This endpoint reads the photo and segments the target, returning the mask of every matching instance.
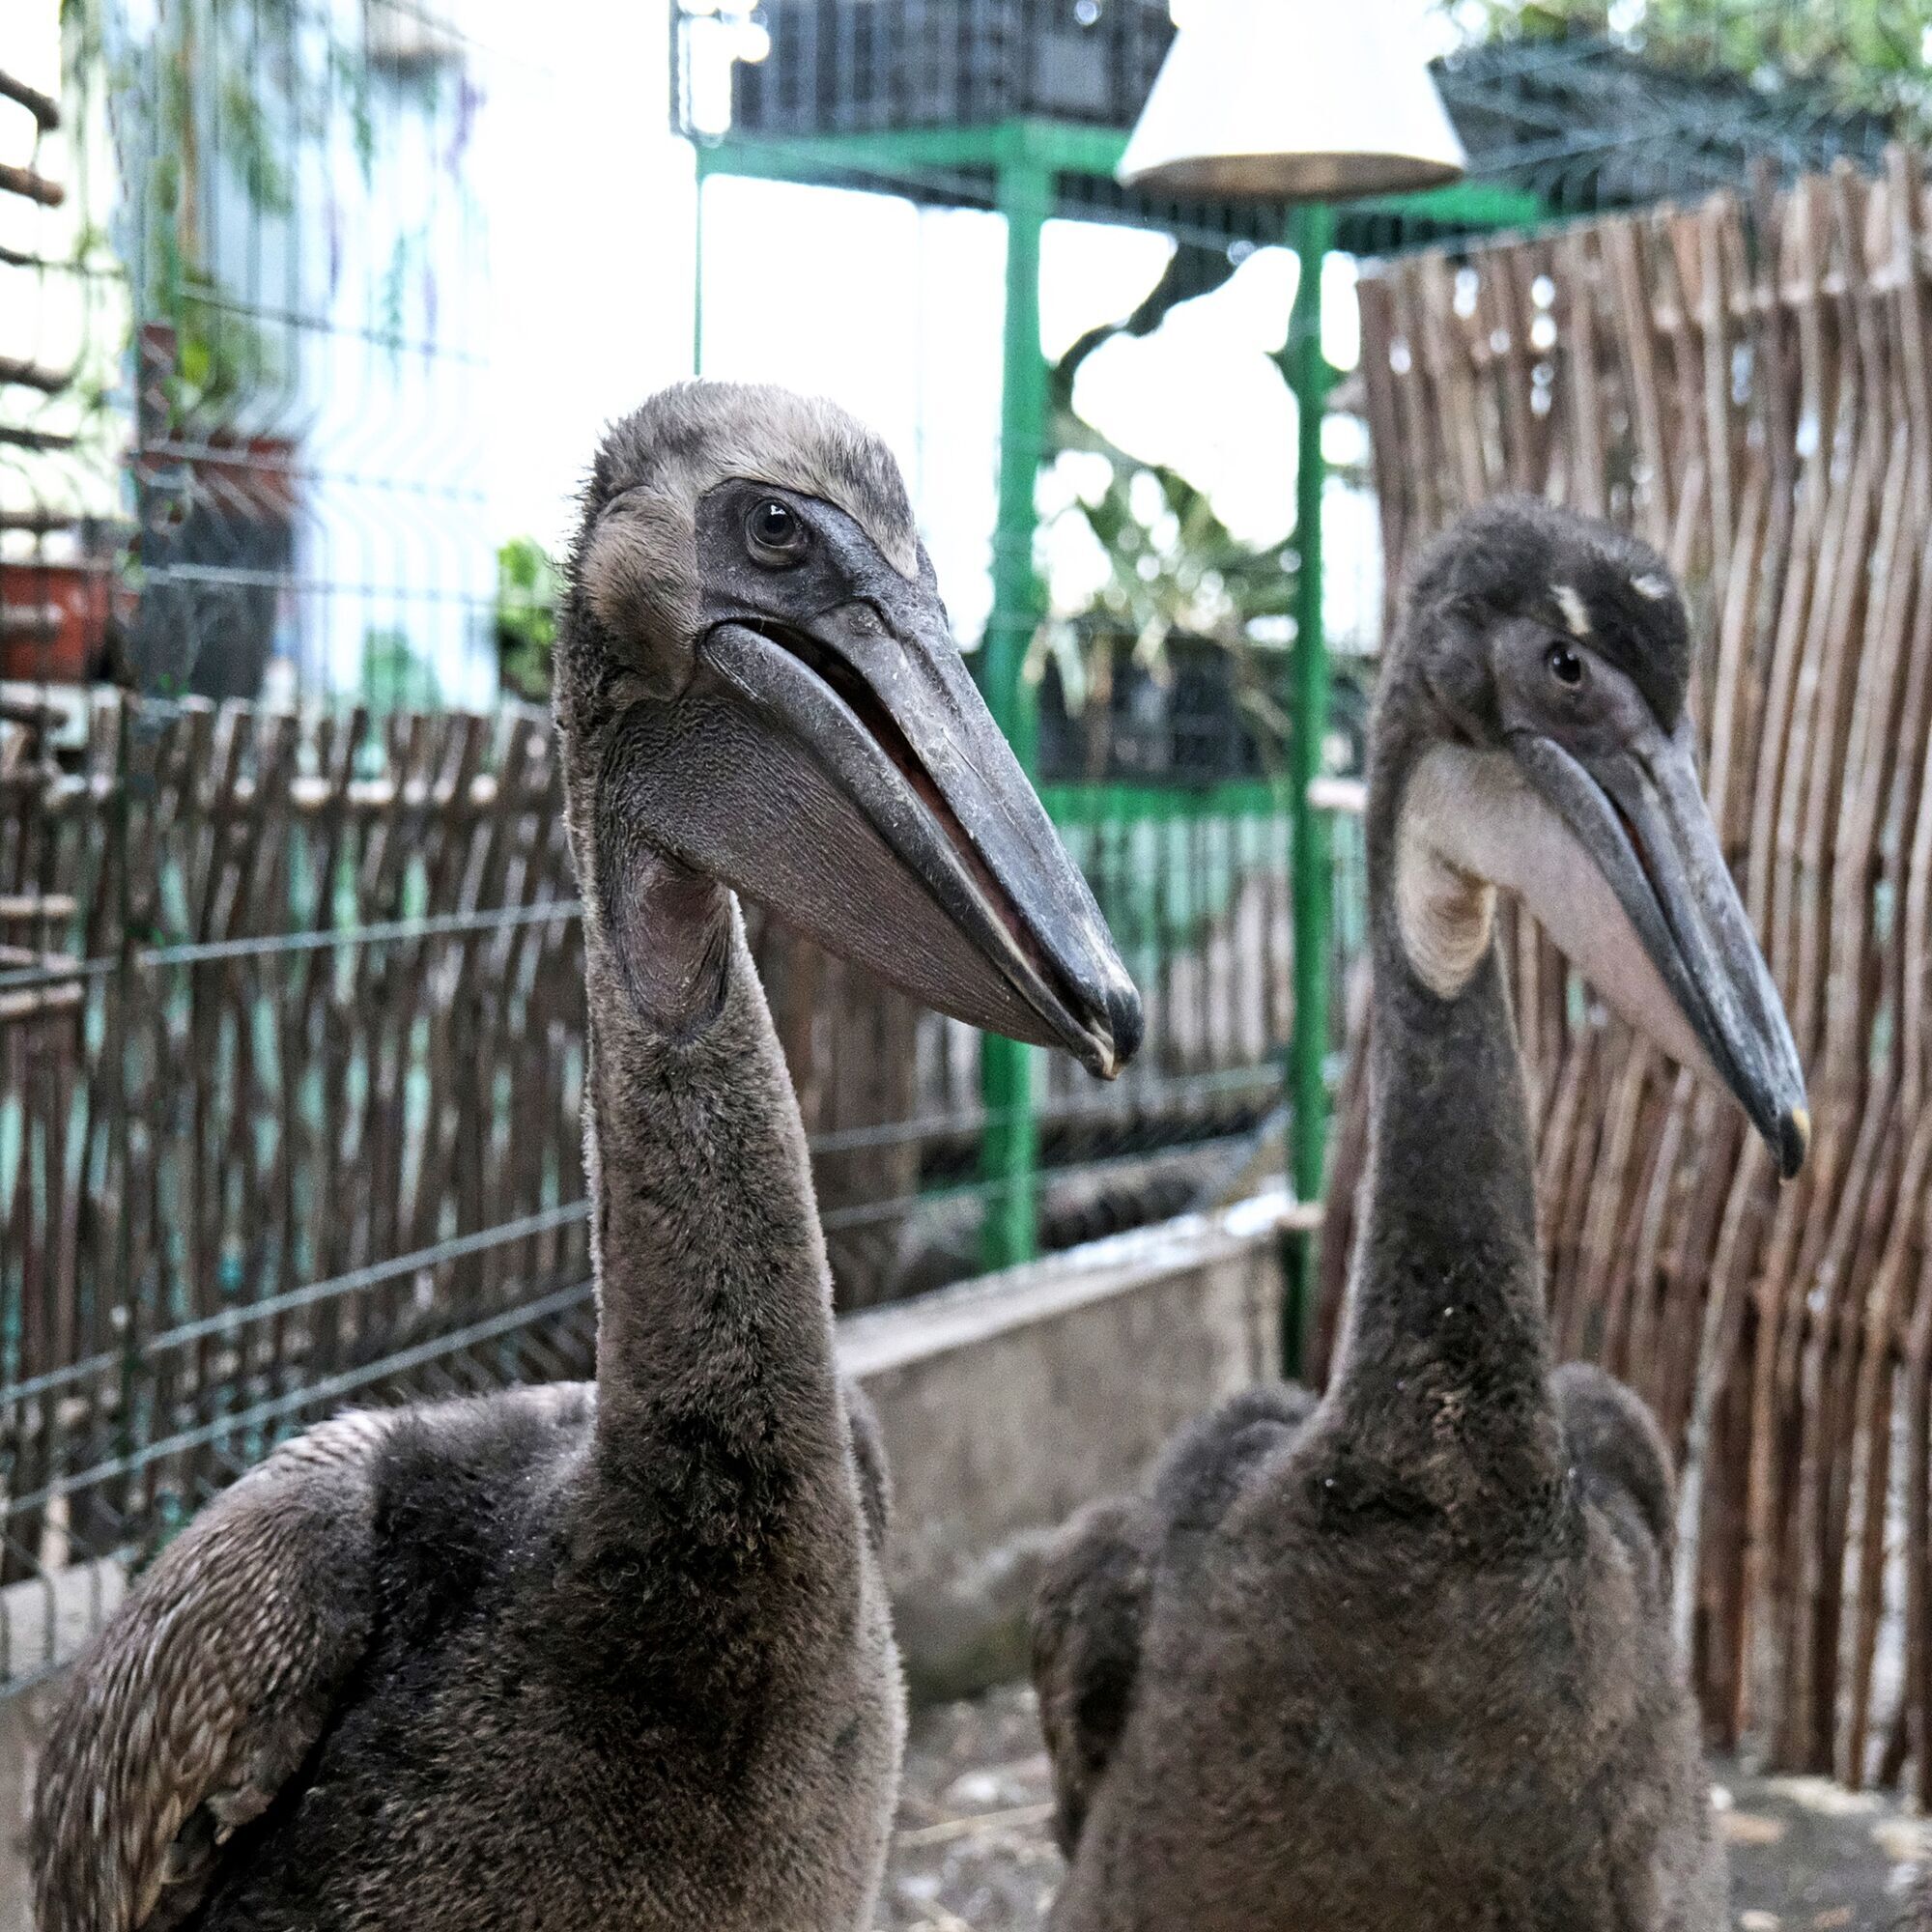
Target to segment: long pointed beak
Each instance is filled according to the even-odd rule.
[[[1810,1136],[1804,1077],[1784,1009],[1738,895],[1699,789],[1687,724],[1669,736],[1659,725],[1634,743],[1578,757],[1545,736],[1523,733],[1511,746],[1528,781],[1565,823],[1626,918],[1656,978],[1629,1003],[1649,1009],[1625,1014],[1678,1056],[1703,1065],[1729,1088],[1770,1147],[1787,1179],[1803,1165]],[[1577,963],[1591,969],[1591,950],[1580,950]],[[1624,974],[1627,987],[1648,976]]]
[[[643,708],[622,756],[623,815],[657,847],[766,905],[782,920],[941,1011],[1018,1038],[1066,1047],[1095,1075],[1113,1077],[1139,1045],[1142,1007],[1090,892],[966,671],[934,593],[909,582],[889,607],[858,600],[794,624],[722,620],[703,633],[693,689],[668,706]]]

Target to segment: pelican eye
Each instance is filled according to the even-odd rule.
[[[1567,687],[1576,688],[1583,682],[1584,667],[1580,655],[1565,642],[1557,640],[1550,643],[1545,654],[1545,664],[1557,682]]]
[[[776,498],[766,498],[758,501],[750,511],[746,523],[747,535],[754,556],[766,562],[789,562],[796,559],[805,547],[806,529],[804,523],[788,505]]]

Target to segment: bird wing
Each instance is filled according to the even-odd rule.
[[[1263,1458],[1293,1440],[1316,1407],[1312,1392],[1281,1384],[1266,1384],[1236,1396],[1180,1431],[1159,1460],[1146,1498],[1115,1498],[1092,1505],[1069,1522],[1045,1559],[1032,1624],[1033,1676],[1054,1777],[1057,1838],[1070,1857],[1098,1781],[1112,1760],[1132,1709],[1140,1665],[1142,1632],[1157,1566],[1210,1533]]]
[[[218,1496],[162,1554],[75,1667],[47,1740],[37,1783],[32,1832],[40,1932],[156,1932],[180,1922],[203,1897],[228,1836],[265,1810],[321,1736],[341,1685],[363,1652],[370,1625],[375,1451],[390,1424],[377,1413],[347,1413],[290,1440]]]
[[[1570,1461],[1581,1477],[1585,1494],[1605,1511],[1614,1529],[1657,1582],[1669,1576],[1674,1541],[1674,1481],[1669,1454],[1656,1420],[1640,1397],[1595,1365],[1574,1361],[1559,1368],[1552,1377],[1552,1389]]]
[[[1241,1491],[1251,1471],[1264,1458],[1293,1440],[1313,1414],[1318,1401],[1312,1391],[1296,1385],[1268,1381],[1238,1393],[1179,1432],[1161,1457],[1151,1484],[1153,1501],[1172,1538],[1211,1532]]]
[[[1158,1536],[1157,1522],[1145,1500],[1111,1497],[1088,1506],[1065,1526],[1045,1558],[1031,1625],[1032,1673],[1055,1786],[1055,1836],[1069,1857],[1078,1839],[1094,1788],[1112,1759],[1131,1709],[1140,1658],[1141,1630]]]

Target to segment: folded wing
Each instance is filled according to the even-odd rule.
[[[37,1783],[31,1837],[40,1932],[163,1932],[192,1912],[207,1892],[232,1833],[265,1811],[322,1734],[340,1688],[363,1651],[369,1631],[375,1453],[389,1423],[381,1415],[352,1412],[290,1440],[210,1505],[157,1561],[79,1663],[46,1744]]]

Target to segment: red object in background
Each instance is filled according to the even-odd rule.
[[[213,565],[247,573],[254,580],[199,593],[193,609],[197,634],[186,663],[199,666],[192,688],[211,697],[256,696],[272,644],[278,582],[291,568],[299,488],[298,448],[291,440],[216,429],[194,443],[158,443],[134,458],[137,481],[151,484],[163,461],[172,479],[168,518],[151,558],[165,579],[172,564]],[[0,561],[0,680],[74,685],[109,678],[129,681],[141,614],[139,594],[118,575],[122,559],[142,550],[132,527],[107,520],[78,519],[58,525],[78,533],[80,554],[71,562]]]
[[[224,516],[263,522],[291,520],[298,496],[298,446],[291,439],[269,436],[243,437],[229,429],[210,431],[200,444],[181,450],[182,459],[194,476],[196,495]]]
[[[105,559],[67,564],[39,563],[0,564],[0,679],[84,684],[97,674],[104,661],[113,579]]]

